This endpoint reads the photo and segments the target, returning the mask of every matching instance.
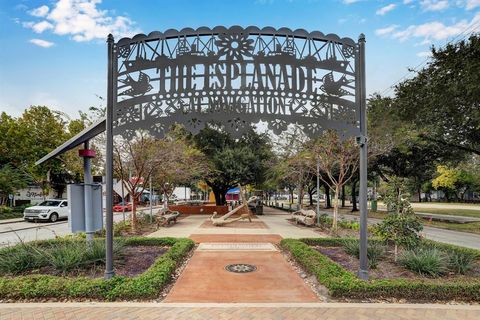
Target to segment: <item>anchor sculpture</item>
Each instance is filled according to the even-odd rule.
[[[242,187],[240,187],[240,195],[242,202],[242,204],[230,211],[226,214],[221,217],[216,218],[218,212],[214,212],[210,219],[214,226],[221,226],[241,220],[245,220],[248,219],[251,223],[253,216],[251,212],[248,207],[248,204],[253,202],[257,200],[257,197],[255,196],[250,197],[247,202]],[[237,218],[228,219],[233,215],[239,212],[244,212]]]

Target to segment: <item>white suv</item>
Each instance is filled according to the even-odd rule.
[[[56,199],[46,200],[39,204],[25,209],[24,212],[24,219],[28,221],[43,220],[48,220],[52,222],[56,222],[60,218],[68,218],[69,212],[68,203],[66,200]]]

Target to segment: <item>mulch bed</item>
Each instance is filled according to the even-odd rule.
[[[115,274],[121,276],[130,277],[134,277],[146,271],[153,263],[156,259],[168,251],[169,247],[147,246],[131,246],[126,248],[121,256],[114,260],[114,264]],[[104,277],[105,266],[102,264],[97,264],[85,269],[75,270],[62,275],[68,277],[77,277],[100,278]],[[58,271],[55,270],[50,267],[44,267],[39,269],[24,273],[23,275],[34,274],[55,275],[59,275]]]
[[[133,277],[138,275],[146,271],[154,262],[157,258],[165,253],[169,249],[168,247],[146,246],[135,246],[133,247],[127,247],[122,258],[117,263],[115,270],[116,275],[119,275],[129,277]]]
[[[410,271],[401,266],[394,261],[393,254],[394,253],[388,252],[386,256],[381,260],[379,262],[376,269],[369,269],[369,277],[372,279],[393,279],[397,278],[412,279],[425,279],[425,277]],[[327,256],[350,272],[355,273],[359,271],[359,259],[348,254],[345,251],[342,247],[320,247],[318,246],[314,248],[324,255]],[[480,276],[480,266],[478,262],[475,269],[471,271],[469,275],[459,275],[449,274],[441,276],[436,280],[443,281],[446,279],[466,279],[474,277],[476,278]]]

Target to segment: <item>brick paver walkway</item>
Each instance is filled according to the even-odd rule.
[[[192,258],[166,298],[165,302],[299,302],[320,302],[313,292],[285,260],[281,254],[277,251],[196,251]],[[239,263],[253,265],[257,268],[254,272],[244,273],[232,273],[224,269],[226,265]]]
[[[418,319],[425,320],[480,320],[480,306],[428,305],[382,304],[290,304],[223,304],[213,305],[203,304],[131,303],[90,304],[72,303],[56,304],[46,303],[44,304],[6,304],[0,305],[0,320],[32,319],[53,320],[67,319],[84,320],[110,320],[123,319],[127,320],[170,319],[180,320],[227,319],[259,319],[263,320],[272,319],[281,320],[285,319],[320,320],[377,320],[401,319],[412,320]]]

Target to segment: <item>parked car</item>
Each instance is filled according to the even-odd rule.
[[[132,209],[132,204],[128,202],[127,203],[121,202],[113,206],[113,211],[116,212],[131,211]]]
[[[69,209],[67,200],[57,199],[50,199],[46,200],[39,204],[25,209],[23,215],[24,213],[24,220],[29,221],[44,220],[48,220],[55,223],[59,219],[68,219]]]

